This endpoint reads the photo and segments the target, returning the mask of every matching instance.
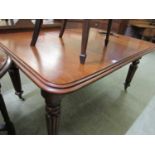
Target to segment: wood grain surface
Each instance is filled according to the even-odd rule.
[[[59,94],[69,93],[89,84],[105,76],[127,64],[137,59],[150,52],[155,51],[155,44],[125,36],[114,34],[116,35],[111,36],[107,48],[105,48],[104,43],[105,35],[98,33],[97,29],[92,28],[90,31],[87,50],[87,59],[85,64],[80,64],[79,59],[80,50],[81,44],[81,31],[74,29],[66,30],[66,31],[62,39],[59,38],[59,30],[55,29],[51,31],[42,31],[38,39],[36,47],[31,47],[30,44],[32,36],[32,32],[23,32],[17,33],[1,34],[0,39],[0,47],[4,49],[8,53],[23,72],[42,89],[48,92]]]

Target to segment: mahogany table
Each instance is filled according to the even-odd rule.
[[[39,36],[37,45],[35,47],[31,47],[30,44],[32,36],[32,32],[26,32],[7,34],[1,34],[0,39],[0,47],[4,49],[6,53],[10,55],[12,59],[23,72],[41,89],[41,95],[45,98],[46,112],[47,126],[49,134],[57,134],[60,114],[60,104],[62,99],[65,94],[70,93],[90,84],[98,80],[129,63],[131,63],[127,77],[125,83],[125,90],[129,86],[132,79],[137,68],[138,63],[140,58],[147,53],[155,51],[155,44],[141,40],[135,39],[130,37],[119,35],[114,35],[109,38],[109,43],[107,47],[104,46],[105,35],[99,34],[97,29],[91,29],[89,36],[87,51],[88,56],[84,65],[79,62],[78,56],[80,52],[81,38],[81,30],[66,30],[64,34],[63,38],[59,38],[59,30],[55,30],[51,31],[43,31]]]

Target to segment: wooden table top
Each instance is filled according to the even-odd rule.
[[[26,32],[3,34],[0,35],[0,46],[8,53],[23,72],[42,89],[49,92],[59,94],[69,93],[89,84],[105,76],[127,64],[132,61],[137,59],[146,54],[150,52],[155,51],[155,44],[148,42],[132,38],[119,35],[110,36],[110,40],[107,48],[104,48],[104,41],[105,35],[99,34],[97,29],[91,29],[88,43],[87,52],[87,57],[85,65],[80,64],[79,58],[81,46],[81,32],[74,29],[75,30],[66,30],[62,39],[58,38],[59,30],[45,31],[41,32],[37,42],[36,47],[31,47],[30,45],[32,34],[32,32]]]

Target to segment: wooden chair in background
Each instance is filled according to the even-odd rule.
[[[22,91],[20,78],[19,71],[17,67],[15,65],[11,60],[10,57],[7,56],[4,52],[0,51],[0,78],[2,78],[8,70],[9,72],[9,74],[15,90],[16,91],[16,95],[20,96],[18,97],[22,99],[23,99],[22,96],[23,91]],[[14,126],[9,117],[5,103],[2,95],[1,90],[0,91],[0,110],[2,114],[5,124],[4,125],[0,125],[0,131],[7,131],[9,135],[15,134],[15,130]],[[1,88],[1,83],[0,85],[0,90]]]
[[[91,27],[91,20],[87,19],[84,19],[83,21],[82,36],[81,48],[80,59],[80,63],[83,64],[85,63],[86,57],[86,52],[88,40],[90,27]],[[31,46],[35,46],[36,43],[39,35],[40,31],[43,21],[42,19],[37,19],[39,20],[36,20],[33,36],[32,37]],[[112,23],[112,19],[109,19],[108,22],[107,31],[106,33],[105,46],[107,46],[109,41],[109,37],[111,29]],[[68,20],[66,19],[64,19],[62,23],[62,24],[59,36],[61,38],[63,37],[64,31],[65,31]]]
[[[81,51],[80,57],[80,61],[82,64],[85,63],[86,55],[87,44],[89,35],[89,31],[91,26],[91,20],[87,19],[86,18],[83,22],[82,36]],[[106,35],[105,42],[105,46],[107,46],[109,41],[109,37],[111,29],[112,24],[112,20],[109,20],[108,23]],[[64,19],[63,22],[63,24],[62,24],[59,36],[61,38],[63,37],[64,31],[65,31],[68,20],[66,19]]]

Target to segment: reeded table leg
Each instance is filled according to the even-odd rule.
[[[47,126],[48,134],[53,135],[58,134],[59,123],[60,111],[60,106],[62,98],[62,95],[52,94],[49,93],[44,91],[45,90],[41,90],[41,95],[44,97],[46,105],[46,116]]]
[[[10,69],[9,70],[9,74],[13,85],[16,92],[14,93],[19,96],[20,99],[24,100],[24,98],[22,96],[23,92],[21,84],[21,80],[19,70],[17,66],[13,63],[12,62]]]
[[[36,43],[39,35],[40,31],[43,21],[43,19],[37,19],[35,23],[34,31],[33,34],[31,44],[31,46],[35,46]]]
[[[140,59],[137,60],[133,61],[129,68],[129,69],[126,79],[124,86],[124,88],[126,91],[128,87],[129,87],[135,73],[138,67],[138,64],[141,62],[139,61]]]
[[[1,129],[0,130],[2,131],[7,130],[8,134],[10,135],[14,135],[15,134],[15,130],[14,126],[9,117],[5,104],[4,100],[1,93],[1,90],[0,91],[0,110],[2,114],[3,118],[5,122],[5,124],[3,128]],[[0,84],[0,89],[1,89],[1,85]]]

